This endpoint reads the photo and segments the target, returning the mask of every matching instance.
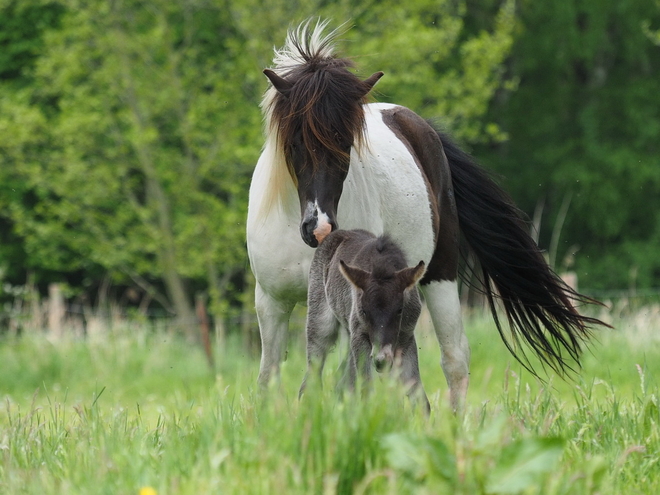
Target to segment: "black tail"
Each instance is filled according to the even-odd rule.
[[[560,374],[572,369],[571,362],[579,363],[582,345],[591,335],[590,327],[597,325],[609,326],[597,319],[580,315],[575,308],[575,304],[600,303],[578,293],[568,286],[552,271],[530,234],[523,215],[510,198],[480,166],[445,135],[438,131],[450,167],[461,232],[481,266],[483,288],[500,335],[509,350],[527,369],[534,372],[519,344],[521,338],[527,343],[543,362]],[[511,329],[510,339],[505,335],[497,315],[495,298],[500,299]]]

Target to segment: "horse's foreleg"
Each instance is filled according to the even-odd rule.
[[[273,376],[279,378],[280,365],[284,358],[287,343],[289,319],[295,303],[290,303],[279,301],[267,294],[257,282],[255,293],[255,304],[259,324],[261,341],[261,358],[258,382],[261,387],[266,387]]]
[[[460,303],[456,281],[445,281],[434,281],[422,287],[427,305],[441,349],[442,360],[441,364],[449,387],[451,405],[454,411],[459,411],[463,407],[467,392],[469,380],[469,369],[470,351],[468,342],[463,328]]]

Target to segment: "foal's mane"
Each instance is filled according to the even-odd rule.
[[[265,115],[267,141],[273,140],[273,150],[278,156],[272,159],[275,166],[285,164],[292,179],[296,181],[292,166],[291,157],[294,138],[299,132],[314,168],[324,159],[348,167],[349,155],[341,145],[352,142],[358,146],[362,141],[364,129],[364,111],[362,105],[366,103],[369,86],[347,69],[354,67],[351,60],[335,56],[335,41],[343,31],[341,27],[324,36],[328,21],[318,21],[312,30],[312,23],[309,19],[295,30],[289,30],[284,48],[275,51],[274,66],[272,70],[292,84],[291,90],[286,97],[273,87],[268,88],[261,105]],[[274,188],[286,187],[276,179],[270,184]],[[272,177],[282,180],[284,175],[280,172]]]
[[[386,280],[392,278],[397,270],[404,269],[407,265],[405,255],[399,246],[385,233],[372,241],[370,247],[374,253],[369,257],[374,261],[378,261],[371,266],[372,276],[378,280]]]

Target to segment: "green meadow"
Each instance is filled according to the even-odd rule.
[[[449,409],[438,346],[423,317],[418,328],[422,378],[433,409],[430,418],[409,403],[394,380],[379,376],[366,398],[338,394],[332,385],[343,349],[337,349],[329,360],[322,388],[312,386],[300,402],[296,395],[305,369],[304,338],[300,323],[295,324],[280,382],[262,395],[255,388],[259,357],[243,351],[240,344],[231,340],[215,350],[216,368],[211,372],[202,351],[168,332],[143,326],[117,327],[101,339],[48,341],[42,334],[0,338],[0,493],[5,494],[297,494],[371,493],[384,494],[660,494],[660,424],[658,379],[660,375],[660,316],[656,307],[623,317],[608,315],[616,330],[602,330],[584,356],[582,371],[571,382],[541,373],[548,380],[540,382],[509,356],[490,318],[476,314],[465,319],[472,350],[471,383],[465,414],[456,417]]]

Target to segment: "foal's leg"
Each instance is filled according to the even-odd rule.
[[[408,389],[408,395],[413,401],[418,400],[423,404],[427,413],[430,412],[430,405],[422,385],[421,380],[418,361],[417,343],[413,335],[408,342],[402,344],[400,352],[400,378],[403,383]]]
[[[441,347],[442,367],[450,390],[450,402],[454,412],[462,409],[466,397],[469,380],[469,369],[470,351],[468,342],[463,328],[460,303],[456,281],[433,281],[422,287],[427,305],[432,319],[437,338]]]
[[[273,375],[279,378],[280,363],[283,361],[287,343],[289,318],[296,303],[278,301],[262,289],[259,283],[257,283],[255,293],[255,304],[259,324],[262,348],[258,383],[263,389],[268,385]]]
[[[299,398],[303,394],[309,376],[313,368],[317,368],[320,383],[325,362],[329,349],[336,343],[339,329],[339,323],[336,318],[330,307],[324,300],[315,302],[312,299],[308,304],[308,309],[306,329],[307,347],[307,359],[308,367],[299,391]],[[310,293],[314,288],[310,287]]]
[[[348,378],[350,390],[355,390],[358,374],[362,376],[365,382],[371,381],[371,362],[369,358],[372,348],[369,339],[360,332],[355,332],[351,331],[350,340],[350,348]]]

